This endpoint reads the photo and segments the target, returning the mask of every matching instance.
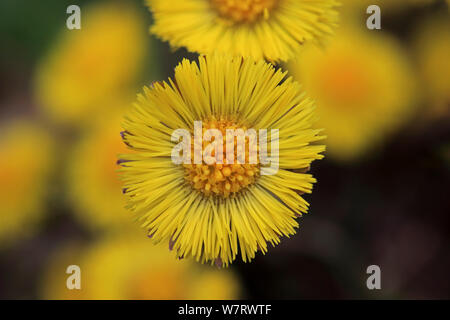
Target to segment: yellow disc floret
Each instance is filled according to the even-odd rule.
[[[245,22],[252,22],[263,16],[268,19],[269,12],[276,4],[277,0],[211,0],[214,8],[219,12],[222,17],[227,18],[234,22],[238,23]]]
[[[259,175],[259,164],[256,156],[256,163],[250,164],[250,155],[251,149],[249,145],[249,137],[245,135],[245,163],[239,164],[237,160],[238,151],[242,153],[242,147],[234,143],[227,143],[226,136],[227,129],[238,130],[238,129],[247,130],[246,126],[239,126],[236,122],[222,119],[218,120],[213,118],[203,123],[202,132],[203,136],[208,129],[217,129],[222,133],[223,141],[219,142],[223,144],[223,163],[215,163],[211,165],[206,164],[205,159],[199,164],[185,164],[186,180],[191,184],[193,188],[207,195],[215,195],[227,197],[231,194],[235,194],[254,183]],[[198,157],[199,151],[202,155],[206,147],[210,144],[216,143],[214,136],[211,141],[202,140],[202,148],[194,149],[194,144],[197,143],[193,138],[191,146],[193,155]],[[234,163],[227,162],[227,150],[234,150]],[[213,149],[211,156],[217,158]]]

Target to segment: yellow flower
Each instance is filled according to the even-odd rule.
[[[117,161],[118,155],[127,151],[119,134],[122,120],[123,113],[116,111],[106,113],[99,117],[83,130],[83,135],[70,155],[68,161],[68,174],[69,196],[76,213],[80,220],[88,226],[95,229],[112,230],[131,223],[131,218],[125,207],[125,198],[122,193],[121,183],[117,175],[118,166]],[[122,105],[128,105],[125,101]]]
[[[90,246],[86,249],[76,245],[63,250],[54,257],[47,269],[43,278],[42,291],[43,298],[48,299],[112,299],[116,300],[129,299],[159,299],[163,300],[182,299],[238,299],[240,294],[240,285],[235,275],[231,271],[207,268],[187,260],[176,260],[170,252],[159,246],[154,246],[143,237],[122,238],[110,238]],[[69,290],[66,286],[66,280],[69,276],[65,272],[68,265],[79,265],[81,272],[81,290]]]
[[[285,61],[294,57],[304,43],[313,42],[319,42],[326,36],[332,34],[337,18],[337,13],[334,9],[337,5],[336,0],[237,0],[146,0],[153,14],[155,23],[150,31],[174,47],[186,47],[191,51],[202,53],[211,53],[216,52],[267,60],[274,61]]]
[[[18,120],[0,128],[0,244],[0,248],[18,236],[22,238],[32,233],[39,224],[44,213],[45,193],[48,189],[50,172],[53,162],[53,143],[46,131],[26,120]]]
[[[175,79],[162,83],[155,83],[152,88],[144,88],[144,94],[138,96],[138,101],[126,117],[124,124],[124,141],[136,153],[120,156],[123,162],[122,177],[130,209],[137,214],[144,227],[155,242],[169,241],[179,257],[194,257],[197,261],[213,263],[217,259],[226,266],[234,260],[239,250],[243,261],[252,260],[257,250],[267,253],[267,243],[278,244],[282,236],[293,235],[298,224],[296,218],[307,210],[308,204],[298,193],[310,192],[315,179],[310,175],[295,170],[306,171],[314,159],[321,159],[325,146],[309,144],[323,138],[319,130],[310,128],[315,119],[313,102],[306,98],[297,82],[285,78],[286,73],[263,61],[255,62],[251,59],[215,56],[199,57],[199,66],[185,59],[175,70]],[[279,170],[267,175],[269,169],[260,162],[251,164],[248,157],[252,152],[247,152],[241,164],[227,162],[207,165],[205,159],[198,164],[176,165],[170,157],[175,144],[171,139],[175,129],[186,129],[192,136],[195,120],[205,123],[203,129],[227,130],[239,128],[243,129],[268,130],[267,144],[273,152],[272,163],[279,166]],[[279,129],[279,140],[273,131]],[[279,142],[279,155],[274,146]],[[221,150],[227,150],[227,142]],[[195,152],[197,141],[192,146]]]
[[[317,110],[320,120],[318,124],[326,129],[328,150],[329,155],[340,160],[352,160],[362,155],[391,132],[408,119],[412,111],[415,98],[414,90],[415,82],[410,66],[399,44],[393,39],[386,35],[369,31],[349,25],[340,29],[325,51],[309,48],[299,55],[297,60],[289,65],[289,70],[293,72],[295,78],[304,84],[304,88],[317,102]]]
[[[35,88],[37,101],[44,112],[53,120],[63,124],[76,124],[91,119],[93,114],[100,113],[108,107],[108,102],[113,101],[117,93],[129,90],[134,90],[137,76],[143,61],[146,39],[142,17],[135,8],[125,3],[112,2],[99,5],[83,10],[81,30],[65,30],[56,45],[40,65],[37,70]]]
[[[414,46],[419,68],[419,72],[423,81],[423,86],[431,112],[435,116],[440,116],[450,111],[450,62],[449,58],[450,54],[450,22],[448,12],[440,16],[433,16],[420,24],[415,36]]]

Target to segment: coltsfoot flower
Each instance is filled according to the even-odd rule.
[[[205,54],[216,52],[263,59],[276,62],[283,61],[293,58],[305,42],[319,42],[325,37],[332,34],[337,20],[337,13],[335,9],[338,3],[334,0],[191,0],[147,0],[148,5],[154,16],[155,22],[150,31],[174,47],[187,47],[188,50]]]
[[[45,115],[52,120],[60,124],[77,126],[91,121],[92,117],[103,113],[118,97],[131,91],[135,91],[135,87],[147,49],[145,45],[146,36],[143,27],[143,19],[138,10],[131,3],[113,1],[92,5],[83,10],[83,25],[81,30],[65,30],[50,52],[37,67],[35,82],[35,92],[37,103]]]
[[[407,56],[395,39],[383,33],[374,33],[360,27],[352,21],[340,28],[325,52],[312,47],[307,48],[287,66],[296,79],[304,85],[305,90],[316,100],[318,105],[317,112],[320,118],[318,124],[326,129],[327,137],[327,155],[339,161],[352,161],[367,155],[410,120],[416,109],[416,80]]]
[[[294,234],[299,222],[295,219],[307,211],[308,203],[301,197],[301,193],[310,193],[315,179],[309,174],[305,173],[315,159],[321,159],[325,146],[315,143],[323,138],[320,129],[313,129],[311,124],[315,121],[314,104],[302,92],[300,84],[286,77],[286,73],[263,61],[256,62],[252,59],[215,56],[199,57],[199,64],[185,60],[176,67],[174,80],[154,84],[138,96],[138,101],[124,119],[122,135],[125,143],[135,153],[120,155],[122,179],[129,209],[134,212],[154,242],[167,242],[178,258],[191,257],[200,262],[219,263],[226,266],[235,260],[239,251],[243,261],[250,261],[258,250],[266,254],[269,243],[273,245],[280,243],[280,237]],[[260,161],[250,163],[246,152],[245,161],[232,163],[225,159],[223,163],[215,162],[207,164],[207,158],[203,158],[199,163],[175,164],[172,159],[173,151],[178,142],[173,140],[173,133],[179,129],[184,129],[192,136],[196,135],[194,122],[203,122],[202,132],[208,129],[216,129],[218,133],[228,130],[239,128],[246,131],[267,129],[270,133],[267,137],[268,152],[278,169],[264,175],[268,165]],[[210,140],[216,145],[239,156],[239,147],[227,148],[228,140]],[[190,146],[195,160],[197,147],[195,137]],[[261,143],[256,151],[262,155]],[[278,138],[272,133],[278,129]],[[245,147],[250,146],[248,138]]]

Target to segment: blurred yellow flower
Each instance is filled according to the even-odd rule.
[[[435,116],[440,116],[450,111],[450,21],[448,12],[441,15],[435,15],[429,18],[418,26],[414,41],[414,46],[419,68],[419,72],[423,81],[422,85],[427,98],[427,105]]]
[[[124,227],[132,224],[132,215],[125,208],[125,198],[122,193],[121,182],[117,175],[119,167],[117,163],[118,155],[127,151],[126,147],[123,143],[120,135],[123,112],[118,111],[108,112],[97,118],[83,130],[83,134],[78,143],[76,143],[68,161],[68,177],[69,197],[76,214],[84,224],[94,229],[113,230],[118,227]],[[123,101],[122,106],[130,105],[124,98],[118,101]]]
[[[17,120],[0,127],[0,247],[4,246],[17,237],[21,239],[32,233],[38,226],[45,211],[45,197],[49,187],[49,176],[53,167],[54,145],[48,133],[43,129],[33,124],[28,120]]]
[[[383,13],[394,13],[402,9],[427,5],[434,3],[437,0],[340,0],[344,11],[348,9],[355,9],[360,10],[362,14],[366,14],[366,8],[371,5],[378,5]]]
[[[65,30],[57,43],[37,69],[35,87],[37,101],[44,112],[53,120],[63,124],[76,124],[89,119],[95,114],[109,108],[108,103],[114,99],[117,94],[126,91],[133,91],[145,52],[146,37],[143,19],[137,9],[125,2],[114,2],[104,3],[82,10],[82,30]]]
[[[74,246],[70,248],[63,249],[51,262],[43,277],[42,292],[43,298],[50,299],[152,299],[168,300],[173,299],[205,299],[209,300],[222,299],[236,299],[240,297],[240,285],[235,275],[229,270],[222,270],[205,267],[188,260],[176,260],[167,249],[152,245],[150,241],[143,237],[121,237],[104,240],[85,249]],[[78,265],[81,270],[81,290],[69,290],[66,286],[66,280],[68,276],[65,272],[68,265]]]
[[[153,33],[174,47],[186,47],[191,51],[202,53],[218,52],[273,61],[285,61],[294,57],[304,43],[321,41],[325,37],[332,34],[337,18],[336,6],[338,2],[333,0],[197,0],[147,0],[148,5],[153,13],[155,22],[151,29]]]
[[[350,160],[360,156],[376,143],[381,142],[383,138],[409,118],[416,100],[414,76],[407,59],[398,43],[387,35],[348,25],[340,29],[325,51],[321,51],[313,47],[309,47],[299,55],[297,60],[289,65],[289,69],[293,72],[295,78],[304,84],[305,91],[317,100],[320,127],[324,127],[327,135],[328,155],[341,160]]]
[[[222,262],[226,267],[240,254],[244,262],[252,260],[258,250],[266,254],[269,244],[276,245],[281,241],[281,237],[292,235],[298,226],[297,217],[308,211],[308,204],[299,194],[310,193],[315,179],[304,172],[314,160],[321,159],[325,146],[315,143],[324,138],[319,130],[310,128],[315,120],[315,106],[305,95],[298,83],[286,77],[286,73],[261,60],[257,62],[250,58],[244,58],[212,55],[199,57],[199,64],[185,60],[176,67],[174,80],[154,84],[151,88],[145,88],[134,107],[127,114],[123,125],[125,142],[135,153],[122,155],[122,177],[129,208],[138,216],[144,227],[155,242],[170,242],[179,257],[191,257],[200,262]],[[273,161],[280,168],[271,175],[261,175],[262,170],[271,170],[260,163],[250,164],[247,158],[239,163],[208,164],[204,161],[199,163],[175,164],[172,160],[172,151],[175,145],[171,137],[176,129],[185,129],[188,135],[194,133],[194,121],[203,121],[203,130],[215,128],[223,134],[229,129],[267,129],[271,137],[267,139],[269,145],[276,140],[279,144],[277,159]],[[279,138],[272,136],[271,129],[279,130]]]

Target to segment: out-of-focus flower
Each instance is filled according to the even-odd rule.
[[[394,13],[402,9],[422,6],[429,5],[437,1],[435,0],[381,0],[340,0],[344,11],[356,9],[356,10],[360,10],[362,14],[366,14],[365,8],[371,5],[378,5],[382,11],[382,13]]]
[[[338,3],[333,0],[242,0],[238,1],[220,0],[146,0],[154,16],[155,24],[150,28],[152,32],[175,47],[186,47],[191,51],[202,53],[211,53],[216,52],[276,61],[285,61],[294,57],[304,43],[313,42],[318,42],[332,33],[336,23],[337,17],[336,7]]]
[[[450,109],[450,20],[447,12],[441,16],[433,16],[428,19],[418,26],[414,40],[415,54],[418,63],[420,75],[423,81],[422,86],[426,95],[427,105],[434,116],[440,116],[445,113],[449,113]]]
[[[125,91],[133,91],[145,52],[146,35],[143,19],[137,9],[125,2],[114,2],[104,3],[83,10],[81,30],[65,30],[56,45],[40,65],[37,70],[35,88],[37,101],[44,112],[53,120],[63,124],[79,124],[92,118],[92,116],[109,108],[108,102],[114,101],[117,94],[121,94]]]
[[[49,178],[53,164],[53,142],[46,131],[26,120],[17,120],[0,128],[0,248],[17,238],[21,239],[33,233],[40,223],[44,212],[46,191],[49,187]]]
[[[83,130],[83,135],[80,140],[75,146],[68,162],[68,183],[70,200],[77,216],[88,226],[95,229],[112,230],[132,224],[132,216],[125,208],[125,198],[122,193],[121,183],[117,174],[119,167],[117,163],[118,155],[127,151],[120,136],[120,131],[123,113],[118,111],[106,112]],[[131,103],[122,102],[123,107]]]
[[[315,118],[314,105],[305,95],[297,82],[285,77],[286,73],[261,60],[257,62],[251,59],[215,55],[199,58],[199,64],[185,60],[175,69],[175,80],[169,79],[169,83],[155,83],[152,88],[145,88],[134,107],[127,115],[124,122],[124,141],[135,153],[121,156],[123,169],[121,169],[129,208],[136,213],[156,243],[163,241],[170,243],[179,257],[193,257],[197,261],[213,263],[218,260],[226,266],[234,260],[239,252],[244,262],[254,258],[256,251],[267,252],[269,243],[278,244],[282,236],[292,235],[298,226],[297,217],[307,211],[308,204],[298,193],[310,192],[315,179],[310,175],[304,173],[314,160],[323,158],[324,145],[310,145],[324,137],[320,135],[321,130],[311,128]],[[279,154],[274,150],[272,165],[280,167],[269,175],[260,173],[271,169],[257,161],[251,164],[248,158],[250,152],[246,152],[246,158],[241,164],[228,162],[225,154],[230,145],[223,140],[223,164],[204,160],[198,164],[175,164],[171,157],[175,142],[170,138],[176,129],[185,129],[193,137],[191,146],[195,146],[194,121],[202,121],[203,130],[215,128],[221,132],[224,139],[227,129],[254,129],[256,133],[261,129],[268,129],[267,143],[272,146],[272,141],[279,141]],[[271,133],[272,129],[279,129],[279,140]],[[197,152],[194,147],[194,157],[204,151]]]
[[[240,283],[231,271],[205,267],[188,260],[176,260],[171,253],[164,248],[152,245],[149,240],[144,237],[123,237],[104,240],[86,249],[72,247],[61,251],[50,264],[43,278],[42,298],[55,299],[196,299],[238,299],[240,294]],[[66,280],[68,276],[65,272],[68,265],[78,265],[81,270],[81,290],[69,290],[66,286]]]
[[[416,97],[415,92],[415,79],[408,61],[399,44],[393,39],[386,35],[368,31],[349,25],[340,29],[325,51],[310,47],[298,56],[297,60],[289,65],[289,69],[293,72],[295,78],[304,84],[305,91],[317,100],[317,111],[320,117],[319,126],[325,128],[327,136],[328,154],[340,160],[351,160],[363,154],[407,120],[414,109]]]

